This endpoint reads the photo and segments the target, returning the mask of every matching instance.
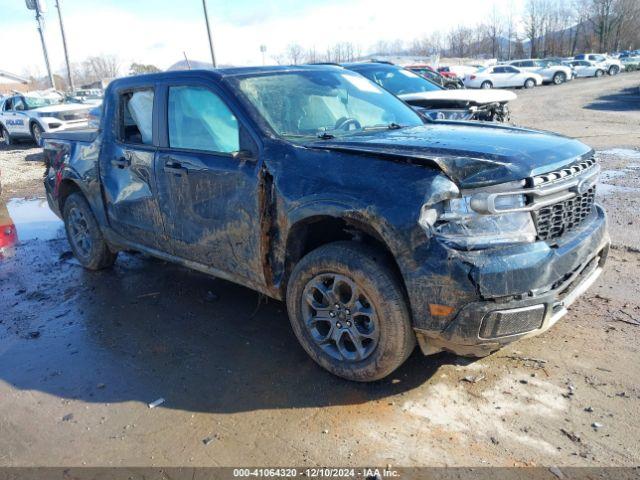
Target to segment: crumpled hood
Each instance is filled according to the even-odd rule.
[[[461,89],[448,89],[443,90],[405,94],[397,95],[403,100],[409,103],[413,101],[428,100],[436,100],[455,101],[472,102],[481,105],[498,102],[501,103],[512,101],[518,98],[515,93],[506,90],[490,89],[481,90]]]
[[[306,145],[312,148],[319,148],[374,155],[379,158],[408,161],[438,168],[462,188],[473,188],[516,180],[557,169],[584,156],[592,155],[593,151],[581,142],[555,134],[487,123],[461,122],[444,122],[438,121],[424,126],[371,132],[316,142]]]

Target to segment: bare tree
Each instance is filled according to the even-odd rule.
[[[496,58],[501,55],[499,42],[504,30],[504,21],[502,17],[498,12],[496,5],[494,4],[491,15],[490,15],[488,24],[485,30],[490,43],[491,53],[491,58]]]
[[[534,58],[538,56],[538,43],[542,28],[542,19],[540,11],[540,0],[527,0],[525,7],[525,12],[523,20],[525,27],[525,32],[526,36],[530,42],[530,56]]]
[[[82,62],[82,66],[86,80],[93,81],[114,78],[118,76],[120,64],[116,56],[114,55],[104,55],[89,57]]]
[[[315,46],[306,51],[305,58],[306,63],[316,63],[320,62],[320,58],[317,53],[316,50]]]
[[[511,60],[512,50],[512,40],[514,35],[515,29],[515,18],[513,0],[510,0],[509,5],[508,12],[506,18],[506,24],[507,46],[507,54],[506,56],[507,60]]]
[[[292,43],[287,46],[286,53],[290,63],[293,65],[296,65],[302,63],[304,54],[303,49],[298,43]]]
[[[473,38],[473,32],[470,28],[460,25],[449,32],[448,36],[449,50],[449,54],[458,57],[466,57],[470,52],[470,45]]]

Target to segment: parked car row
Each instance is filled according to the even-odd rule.
[[[426,64],[413,64],[404,68],[385,62],[374,61],[347,64],[343,67],[363,75],[408,103],[422,114],[434,119],[507,121],[509,117],[508,102],[517,98],[515,94],[506,92],[500,94],[472,93],[467,89],[532,88],[546,83],[557,85],[582,77],[600,77],[606,74],[614,75],[625,69],[640,69],[640,57],[625,55],[620,59],[601,54],[589,53],[577,55],[573,59],[553,58],[541,60],[535,59],[523,59],[489,66],[473,65],[432,67]],[[0,143],[9,144],[20,139],[31,139],[40,145],[43,133],[86,127],[97,128],[101,115],[102,91],[98,89],[83,89],[65,95],[52,91],[16,94],[0,99]]]
[[[484,89],[499,88],[531,88],[544,84],[551,84],[558,85],[580,77],[600,77],[606,74],[615,75],[626,69],[626,65],[634,64],[640,69],[640,54],[637,59],[629,55],[620,59],[602,54],[588,53],[569,58],[522,59],[499,63],[492,65],[467,65],[439,67],[435,69],[426,65],[409,65],[408,68],[439,84],[448,88],[480,88]],[[437,74],[443,75],[447,73],[447,84],[443,79],[435,78]]]

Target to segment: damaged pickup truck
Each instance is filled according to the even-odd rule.
[[[445,350],[468,356],[484,356],[517,339],[542,333],[560,319],[571,303],[591,285],[602,271],[609,245],[604,210],[594,202],[598,167],[592,150],[580,142],[551,134],[493,124],[425,120],[399,99],[361,75],[333,66],[296,66],[172,72],[116,79],[107,89],[99,131],[47,134],[44,145],[47,162],[45,185],[50,207],[64,219],[68,239],[79,262],[90,270],[112,266],[119,251],[136,250],[244,285],[286,303],[291,324],[302,346],[316,362],[336,375],[352,380],[371,381],[387,376],[404,362],[418,343],[426,355]]]

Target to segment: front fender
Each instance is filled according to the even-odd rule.
[[[338,198],[333,194],[329,196],[321,194],[317,194],[308,197],[298,202],[286,212],[291,227],[287,234],[296,230],[296,225],[306,222],[315,217],[331,217],[343,220],[349,225],[362,229],[384,243],[397,261],[405,255],[402,254],[410,249],[404,236],[388,219],[388,214],[375,205],[367,203],[358,198],[346,195]]]

